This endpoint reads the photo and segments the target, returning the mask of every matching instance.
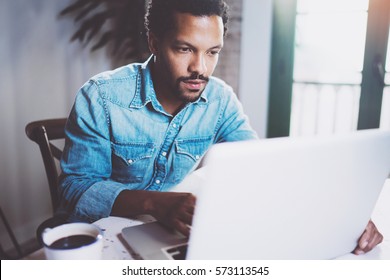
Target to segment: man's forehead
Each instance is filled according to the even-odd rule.
[[[222,17],[221,17],[217,15],[199,15],[201,16],[190,14],[192,13],[186,13],[177,12],[173,13],[173,20],[174,28],[177,28],[175,29],[186,27],[190,25],[190,26],[201,27],[205,27],[209,28],[213,25],[217,25],[223,32],[223,22]]]
[[[196,36],[200,36],[210,40],[211,38],[220,43],[216,43],[216,45],[223,44],[223,37],[224,29],[222,19],[221,17],[216,15],[206,16],[197,16],[187,13],[175,13],[173,21],[174,26],[169,33],[175,37],[179,36],[182,39],[176,38],[181,40],[185,40],[191,37]]]

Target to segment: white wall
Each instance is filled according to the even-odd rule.
[[[51,0],[0,0],[0,155],[0,204],[17,236],[18,242],[23,242],[35,236],[35,232],[37,225],[51,214],[51,207],[46,177],[38,146],[27,138],[24,131],[25,125],[30,121],[47,118],[66,117],[68,114],[77,89],[92,75],[109,68],[109,63],[102,52],[95,53],[91,55],[88,50],[81,50],[79,43],[69,43],[69,39],[75,30],[72,21],[64,18],[58,19],[57,15],[60,10],[69,4],[70,0],[55,1]],[[5,231],[0,222],[0,240],[9,240],[4,237]]]
[[[240,78],[240,99],[253,127],[261,138],[266,137],[266,131],[268,108],[268,97],[270,69],[271,48],[272,34],[272,0],[243,0],[243,12],[241,49]]]

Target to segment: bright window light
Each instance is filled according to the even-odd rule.
[[[357,130],[357,125],[364,56],[369,0],[298,0],[297,5],[294,62],[294,80],[290,132],[290,136],[301,136],[317,134],[331,134],[348,131]]]

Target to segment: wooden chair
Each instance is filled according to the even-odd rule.
[[[0,217],[12,242],[16,251],[16,256],[10,254],[6,252],[3,248],[1,244],[0,245],[0,258],[1,260],[10,259],[19,259],[23,257],[23,252],[21,247],[18,242],[6,217],[1,207],[0,208]]]
[[[52,140],[64,139],[65,135],[64,131],[66,122],[66,118],[62,118],[58,119],[51,119],[35,121],[30,123],[26,125],[25,131],[29,139],[30,139],[38,144],[40,149],[48,181],[53,211],[54,212],[58,209],[59,205],[58,184],[58,180],[59,172],[55,160],[60,160],[62,154],[62,150],[60,148],[53,144]]]
[[[60,203],[59,199],[58,182],[59,171],[56,162],[61,159],[62,149],[53,143],[54,140],[65,139],[65,133],[64,131],[67,118],[59,118],[57,119],[52,119],[40,120],[28,123],[25,129],[26,135],[39,146],[45,169],[48,181],[53,213],[54,215],[40,224],[37,230],[37,241],[42,244],[41,234],[44,229],[48,227],[53,227],[60,224],[66,223],[67,217],[66,213],[58,211]]]

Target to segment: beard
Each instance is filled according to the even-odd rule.
[[[196,73],[195,73],[188,77],[181,77],[176,80],[176,82],[174,92],[177,97],[181,100],[187,103],[197,101],[203,92],[209,80],[209,78],[202,75],[200,75]],[[188,82],[192,80],[200,80],[204,82],[200,88],[198,89],[192,89],[184,88],[182,87],[182,83]]]

